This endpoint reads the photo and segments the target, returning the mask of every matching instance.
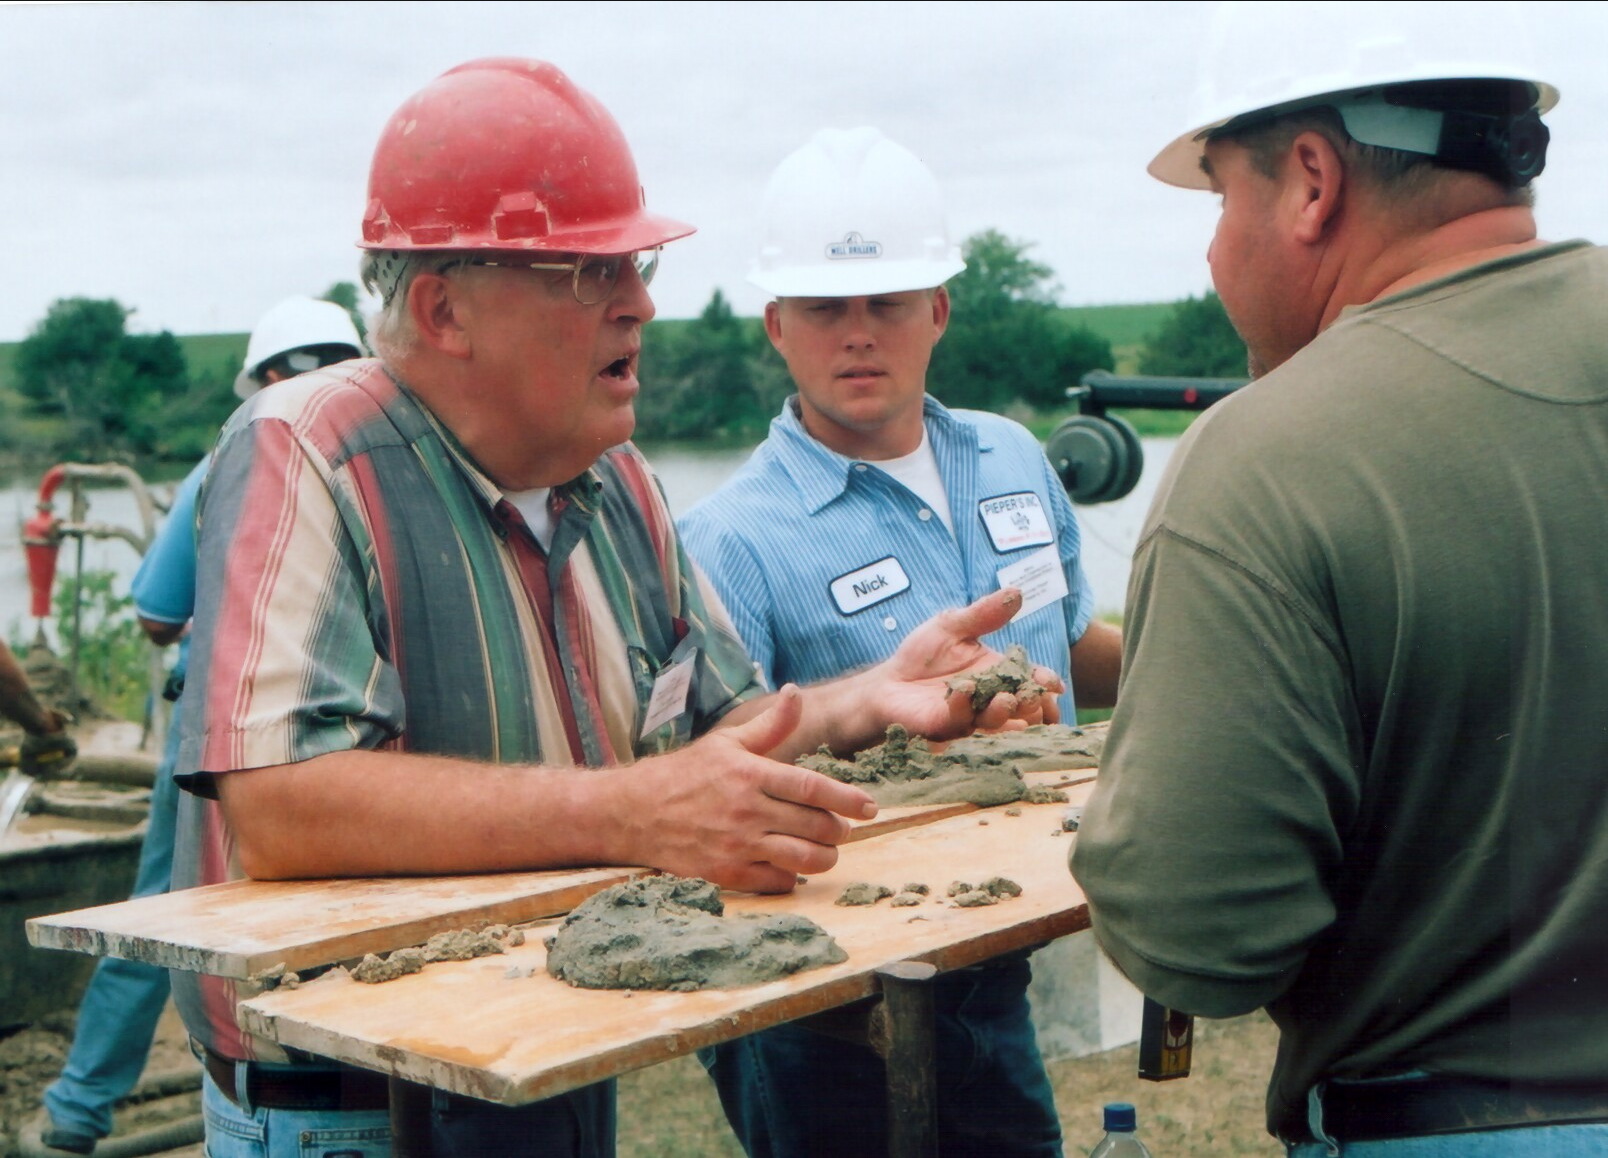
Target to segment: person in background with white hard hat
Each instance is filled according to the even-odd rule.
[[[179,769],[186,788],[174,883],[190,886],[248,874],[260,878],[442,874],[584,865],[644,864],[746,890],[790,891],[798,874],[829,869],[854,819],[876,814],[863,791],[785,762],[823,742],[845,750],[871,742],[893,721],[946,735],[1055,714],[1052,700],[999,697],[979,714],[947,678],[998,660],[977,638],[1002,626],[1021,603],[1017,591],[994,594],[928,623],[890,662],[835,684],[764,697],[750,658],[684,553],[649,467],[631,445],[642,326],[655,314],[647,289],[662,247],[693,228],[648,212],[630,150],[609,112],[550,63],[499,57],[457,66],[408,99],[381,132],[362,226],[363,278],[383,303],[370,334],[379,357],[304,376],[253,401],[226,426],[203,490],[192,681],[207,690],[187,716]],[[300,1152],[385,1153],[385,1076],[299,1058],[238,1028],[234,1006],[251,985],[187,974],[173,982],[180,1009],[204,1056],[210,1154],[217,1158]],[[604,1082],[519,1108],[425,1090],[426,1149],[437,1155],[613,1154],[614,1083]]]
[[[100,961],[80,1004],[73,1043],[62,1075],[44,1092],[45,1114],[39,1139],[42,1152],[89,1154],[113,1128],[113,1106],[134,1087],[144,1068],[158,1020],[169,996],[168,970],[132,960],[107,957]],[[209,455],[195,466],[177,490],[167,518],[146,553],[131,585],[138,621],[148,637],[160,647],[179,641],[179,651],[165,694],[173,704],[164,751],[155,776],[148,821],[131,898],[166,893],[170,883],[178,790],[173,780],[183,709],[179,694],[184,682],[190,641],[183,634],[195,608],[195,500],[210,463]],[[292,296],[267,311],[250,334],[244,365],[233,385],[241,399],[302,372],[359,356],[363,343],[349,314],[336,303]]]
[[[1060,715],[1073,720],[1073,703],[1108,707],[1116,695],[1121,633],[1092,619],[1093,598],[1081,568],[1079,527],[1065,492],[1035,439],[1018,424],[992,414],[948,410],[925,393],[926,367],[951,313],[945,281],[965,267],[949,236],[937,181],[914,154],[869,128],[823,131],[780,163],[768,186],[762,211],[763,247],[751,280],[776,298],[765,307],[766,331],[798,387],[745,467],[679,521],[690,554],[711,580],[770,684],[819,680],[874,664],[892,653],[909,630],[939,609],[1003,587],[1021,586],[1027,599],[1019,616],[989,639],[994,647],[1019,643],[1067,683]],[[1026,956],[1011,955],[937,980],[939,1130],[944,1155],[1055,1155],[1061,1153],[1059,1121],[1028,1011]],[[707,1058],[727,1114],[749,1154],[782,1157],[834,1153],[850,1137],[856,1154],[887,1151],[884,1063],[872,1050],[793,1026],[782,1026],[718,1047]]]
[[[1171,462],[1142,535],[1129,591],[1123,693],[1072,860],[1101,944],[1146,994],[1181,1012],[1222,1018],[1266,1006],[1282,1033],[1268,1099],[1269,1128],[1298,1156],[1396,1157],[1608,1154],[1608,727],[1608,535],[1608,252],[1585,243],[1538,241],[1530,187],[1545,163],[1555,89],[1522,56],[1523,16],[1507,6],[1348,4],[1230,6],[1218,17],[1197,124],[1150,163],[1159,180],[1218,193],[1223,206],[1208,256],[1214,282],[1260,378],[1195,421]]]
[[[330,301],[298,296],[281,301],[264,314],[250,335],[243,365],[234,382],[235,393],[245,401],[265,387],[294,376],[362,355],[362,341],[351,317],[344,308]]]

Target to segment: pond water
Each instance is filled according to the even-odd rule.
[[[1078,508],[1084,536],[1085,565],[1101,612],[1122,610],[1131,553],[1162,469],[1176,444],[1176,439],[1144,439],[1145,470],[1135,491],[1120,502]],[[0,492],[0,629],[10,637],[32,633],[26,566],[20,540],[20,524],[33,513],[36,480],[14,480]],[[707,450],[645,447],[646,453],[660,476],[672,509],[679,513],[713,490],[747,458],[749,450]],[[88,570],[111,570],[118,576],[118,590],[125,593],[140,559],[132,547],[118,540],[88,541],[84,543],[83,566]],[[90,492],[88,521],[138,528],[136,506],[130,491],[120,488]],[[62,547],[57,583],[72,576],[75,546],[71,541]],[[164,499],[176,483],[163,483],[152,488]],[[57,497],[57,514],[65,514],[65,489]]]

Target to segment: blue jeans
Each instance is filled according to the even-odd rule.
[[[297,1110],[244,1108],[234,1103],[206,1076],[203,1081],[202,1105],[205,1124],[205,1158],[389,1158],[392,1151],[388,1110]]]
[[[509,1107],[436,1092],[431,1099],[429,1153],[440,1158],[614,1158],[616,1129],[614,1082],[607,1081],[526,1106]],[[222,1094],[208,1076],[204,1082],[203,1102],[207,1158],[387,1158],[393,1152],[388,1111],[292,1110],[241,1107]]]
[[[1056,1158],[1062,1154],[1059,1118],[1032,1026],[1026,992],[1031,973],[1026,957],[1010,957],[981,968],[945,973],[934,981],[939,1149],[942,1158],[1026,1156]],[[729,1122],[750,1158],[811,1158],[818,1155],[883,1155],[887,1153],[886,1074],[883,1062],[871,1049],[785,1024],[699,1053],[714,1082]]]
[[[1430,1158],[1602,1158],[1608,1158],[1608,1124],[1587,1124],[1544,1126],[1341,1144],[1333,1150],[1323,1143],[1306,1143],[1288,1147],[1289,1158]]]
[[[113,1106],[135,1086],[144,1068],[158,1021],[170,993],[167,970],[123,959],[105,958],[98,963],[80,1004],[73,1042],[63,1073],[44,1093],[44,1103],[56,1128],[99,1139],[111,1133]],[[176,705],[153,789],[147,831],[143,841],[132,898],[167,892],[170,882],[178,788],[171,777],[178,751],[179,713]]]

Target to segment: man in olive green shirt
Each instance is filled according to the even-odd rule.
[[[1545,157],[1546,84],[1459,78],[1303,94],[1222,119],[1176,141],[1150,167],[1163,181],[1211,186],[1224,202],[1210,257],[1215,282],[1262,378],[1199,420],[1179,448],[1140,539],[1127,616],[1123,684],[1102,775],[1073,858],[1102,945],[1147,994],[1183,1012],[1225,1017],[1267,1006],[1283,1033],[1269,1096],[1269,1126],[1299,1154],[1393,1155],[1605,1153],[1608,1115],[1608,792],[1606,537],[1600,529],[1608,498],[1608,254],[1592,247],[1538,242],[1527,186]]]

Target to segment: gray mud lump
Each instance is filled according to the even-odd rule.
[[[826,749],[798,758],[798,764],[838,780],[864,786],[882,807],[967,802],[983,807],[1009,803],[1021,799],[1027,787],[1016,767],[996,756],[949,751],[934,754],[926,737],[910,735],[904,727],[895,723],[888,728],[883,743],[863,750],[851,759],[840,759]]]
[[[953,741],[945,750],[949,753],[965,753],[975,758],[994,757],[1013,764],[1022,772],[1061,771],[1098,767],[1109,725],[1100,723],[1095,725],[1075,726],[1060,724],[1041,724],[1014,731],[979,733]]]
[[[964,690],[967,683],[971,685],[971,704],[973,711],[982,711],[998,693],[1011,693],[1022,699],[1036,698],[1044,694],[1045,688],[1034,680],[1034,668],[1021,644],[1011,644],[999,662],[983,671],[953,678],[947,684],[951,691]]]
[[[548,942],[547,972],[575,986],[587,988],[689,990],[746,986],[779,979],[809,968],[843,962],[848,956],[824,930],[806,917],[785,915],[725,917],[717,886],[701,879],[658,876],[622,883],[599,892],[572,911]]]
[[[503,925],[494,925],[484,929],[463,929],[446,931],[430,937],[423,946],[399,949],[382,958],[374,954],[367,954],[350,972],[355,980],[369,984],[384,983],[422,970],[424,965],[437,962],[465,960],[506,952],[506,947],[524,944],[523,931]]]
[[[863,906],[872,905],[884,898],[893,896],[893,890],[885,886],[861,881],[855,881],[846,886],[834,904],[840,906]]]

